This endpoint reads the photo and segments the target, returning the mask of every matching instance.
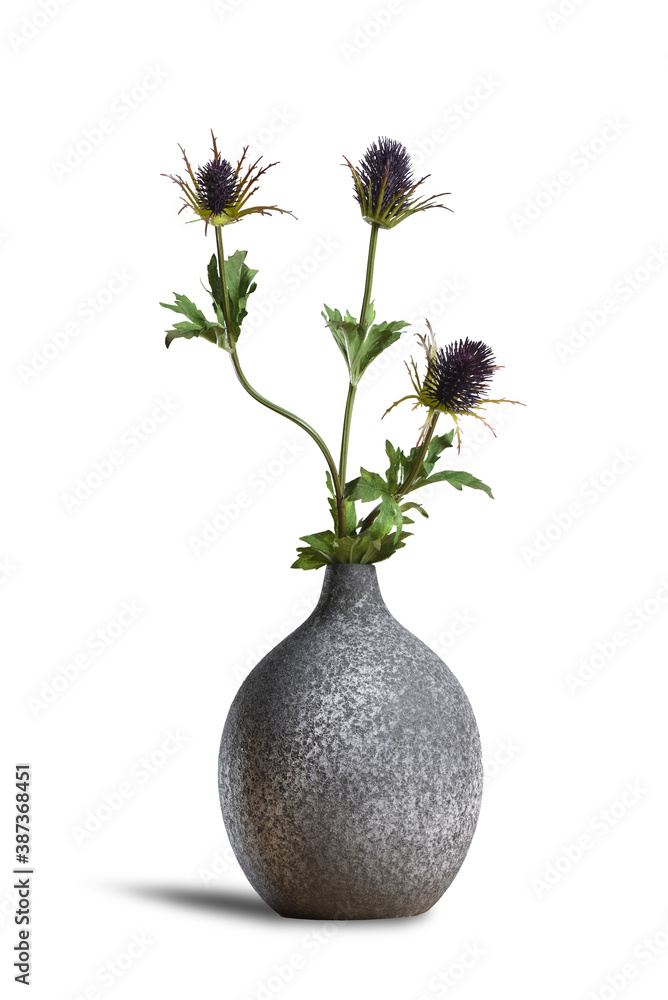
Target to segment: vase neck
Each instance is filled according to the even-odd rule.
[[[375,566],[358,564],[331,564],[326,567],[321,595],[313,615],[353,611],[360,614],[370,614],[387,611],[380,590]]]

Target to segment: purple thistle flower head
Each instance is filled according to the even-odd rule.
[[[407,193],[414,183],[412,164],[406,147],[397,141],[381,136],[377,141],[370,145],[363,156],[357,168],[364,188],[370,191],[369,202],[373,212],[379,214],[396,202],[398,207],[405,202]],[[361,204],[359,192],[355,189],[356,200]]]
[[[196,190],[203,207],[214,215],[218,215],[234,203],[239,187],[238,177],[232,165],[218,153],[207,163],[198,169],[196,176]]]
[[[422,391],[423,398],[432,406],[452,414],[464,414],[477,406],[485,399],[496,365],[492,349],[481,341],[472,341],[468,338],[452,343],[434,352],[428,360],[428,368],[423,382]]]
[[[430,323],[427,319],[428,335],[418,335],[418,339],[424,349],[427,361],[427,369],[424,379],[420,378],[416,362],[411,357],[411,364],[407,366],[414,392],[399,399],[386,410],[384,416],[405,400],[415,400],[414,407],[423,406],[428,410],[428,414],[420,433],[419,443],[441,413],[450,416],[454,422],[459,451],[461,443],[460,416],[467,415],[480,420],[495,434],[494,429],[481,414],[489,403],[505,403],[518,404],[518,401],[504,398],[490,399],[487,395],[494,371],[498,368],[491,348],[482,341],[459,340],[439,349]]]
[[[217,147],[217,140],[211,131],[213,157],[203,166],[193,170],[184,149],[180,147],[186,170],[186,176],[168,174],[164,175],[178,185],[182,193],[182,210],[188,208],[205,223],[205,231],[209,224],[219,227],[236,222],[253,213],[268,215],[274,212],[292,214],[274,205],[247,205],[248,200],[258,191],[258,181],[275,163],[260,167],[261,156],[251,164],[246,161],[248,146],[244,148],[235,168],[227,159],[222,157]]]
[[[346,158],[346,162],[352,172],[354,183],[354,195],[361,209],[363,218],[368,222],[387,229],[392,228],[408,216],[432,207],[448,208],[435,201],[441,194],[425,198],[416,197],[415,192],[429,175],[415,181],[410,156],[405,146],[398,141],[385,137],[379,137],[365,152],[357,168]]]

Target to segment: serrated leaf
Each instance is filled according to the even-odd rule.
[[[302,547],[297,549],[298,557],[290,567],[306,570],[317,569],[329,564],[330,560],[327,559],[322,553],[311,547]]]
[[[385,560],[395,553],[398,549],[404,547],[406,538],[411,537],[412,533],[402,531],[400,534],[393,533],[386,536],[382,541],[381,546],[377,554],[372,561],[377,562]]]
[[[344,491],[344,495],[347,499],[368,502],[378,499],[383,496],[391,494],[387,483],[379,474],[370,472],[362,467],[360,477],[353,480],[348,483]]]
[[[175,293],[175,304],[165,303],[159,303],[163,307],[187,317],[187,321],[179,321],[166,331],[165,342],[167,349],[175,339],[180,338],[191,339],[196,336],[200,336],[227,349],[224,328],[217,323],[210,322],[193,302],[184,295]]]
[[[468,473],[461,471],[441,471],[422,481],[420,485],[423,486],[443,481],[449,482],[456,489],[460,491],[464,485],[472,489],[481,490],[493,499],[491,488],[475,477]]]
[[[385,494],[381,502],[379,511],[368,530],[371,537],[375,539],[380,539],[390,532],[395,526],[395,509],[399,505],[390,497]]]
[[[214,253],[209,262],[207,269],[209,284],[214,306],[217,310],[220,309],[222,314],[223,293],[217,263],[217,259]]]
[[[363,328],[351,314],[348,310],[344,318],[338,309],[331,310],[325,303],[322,315],[345,359],[351,381],[354,381],[355,362],[364,338],[365,332]]]
[[[334,552],[334,542],[336,537],[333,532],[328,530],[314,534],[300,537],[300,540],[306,542],[308,546],[312,547],[326,556],[331,557]]]
[[[247,251],[239,250],[227,258],[224,264],[231,318],[231,337],[235,344],[239,336],[243,321],[247,315],[247,305],[248,297],[256,290],[257,286],[253,280],[259,271],[248,268],[245,262]]]
[[[429,445],[423,464],[423,475],[429,475],[444,450],[453,446],[454,429],[443,435],[434,435]]]
[[[406,459],[401,449],[394,447],[389,440],[386,440],[386,453],[389,460],[390,464],[386,472],[386,479],[390,493],[396,492],[400,478],[403,478],[403,467]]]
[[[355,374],[357,379],[361,378],[367,368],[382,352],[393,344],[400,338],[402,330],[411,324],[403,321],[385,322],[371,326],[359,350],[355,363]]]
[[[325,303],[322,315],[326,324],[332,333],[335,341],[340,350],[349,369],[346,339],[340,327],[342,320],[341,313],[337,310],[331,310]]]
[[[401,505],[401,510],[405,512],[406,511],[413,509],[417,510],[423,517],[428,518],[429,516],[428,514],[421,504],[416,502],[408,502]],[[404,518],[404,523],[414,523],[408,519]]]

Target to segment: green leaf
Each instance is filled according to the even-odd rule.
[[[400,479],[404,478],[406,473],[404,468],[407,460],[401,449],[394,447],[389,440],[386,440],[386,453],[389,460],[390,464],[386,472],[386,477],[388,488],[391,493],[396,493]]]
[[[355,360],[364,339],[364,330],[349,312],[343,317],[338,309],[332,310],[325,303],[322,315],[344,357],[352,382],[353,378]]]
[[[402,330],[410,324],[402,321],[372,325],[376,315],[373,302],[369,302],[365,312],[364,322],[359,322],[348,310],[344,317],[338,309],[332,309],[325,304],[322,315],[345,359],[351,382],[356,385],[371,362],[384,350],[399,339]]]
[[[397,536],[401,533],[404,522],[403,510],[395,498],[386,495],[382,498],[379,511],[374,520],[368,528],[370,535],[374,538],[382,539],[395,529]]]
[[[388,482],[393,487],[392,492],[402,494],[402,483],[406,481],[417,458],[419,449],[414,446],[407,456],[399,449],[394,447],[390,442],[386,440],[386,452],[390,461],[390,466],[387,471],[386,475]],[[427,477],[432,471],[442,452],[447,448],[452,447],[454,429],[443,435],[433,437],[416,478],[408,491],[409,493],[425,485]]]
[[[402,330],[411,324],[403,321],[397,321],[389,323],[385,322],[371,326],[355,360],[355,374],[358,380],[371,363],[386,349],[393,344],[400,338]]]
[[[209,262],[207,269],[209,284],[215,310],[220,309],[222,314],[223,293],[217,263],[217,259],[214,253]]]
[[[464,485],[472,489],[481,490],[493,499],[491,488],[475,477],[468,473],[461,471],[441,471],[422,481],[421,485],[429,485],[438,482],[444,481],[448,482],[456,489],[460,491]]]
[[[401,508],[402,512],[404,512],[413,509],[417,510],[423,517],[428,518],[429,516],[428,514],[421,504],[414,502],[409,502],[401,504]],[[406,518],[404,518],[404,523],[414,523]]]
[[[412,533],[402,531],[400,534],[394,533],[385,537],[382,542],[378,555],[374,558],[374,562],[382,561],[388,558],[392,555],[400,548],[404,547],[406,538],[411,537]]]
[[[300,537],[300,540],[306,542],[308,545],[329,557],[333,555],[333,545],[336,535],[330,530],[314,534]]]
[[[360,476],[346,484],[344,495],[347,499],[368,502],[387,495],[391,495],[391,491],[386,482],[379,474],[370,472],[362,467]]]
[[[224,327],[217,323],[210,322],[193,302],[184,295],[175,293],[175,304],[165,303],[159,303],[163,307],[187,317],[187,321],[174,322],[174,326],[166,331],[165,342],[167,349],[174,339],[181,338],[190,339],[197,336],[201,336],[213,343],[218,343],[227,350]]]
[[[425,475],[429,475],[444,450],[453,446],[454,429],[443,435],[435,435],[432,438],[423,463],[423,471]]]
[[[298,557],[290,567],[304,570],[317,569],[328,564],[331,561],[325,557],[322,553],[311,547],[301,547],[297,549]]]
[[[250,269],[244,262],[248,252],[244,250],[238,250],[227,258],[224,263],[231,317],[231,338],[235,344],[240,334],[242,323],[247,314],[247,305],[248,297],[256,290],[257,286],[253,280],[259,271]],[[211,281],[212,270],[210,261],[209,268],[209,276]],[[217,265],[214,259],[215,274],[217,275]],[[211,289],[213,294],[215,279]],[[222,308],[222,300],[219,304]]]

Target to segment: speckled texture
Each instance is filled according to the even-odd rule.
[[[479,734],[471,707],[461,685],[439,657],[393,618],[381,598],[375,566],[339,565],[327,567],[320,601],[308,620],[270,652],[246,678],[233,702],[222,735],[219,765],[219,788],[224,819],[234,852],[254,889],[277,912],[290,917],[358,919],[407,916],[428,910],[449,886],[464,861],[477,821],[483,787]]]

